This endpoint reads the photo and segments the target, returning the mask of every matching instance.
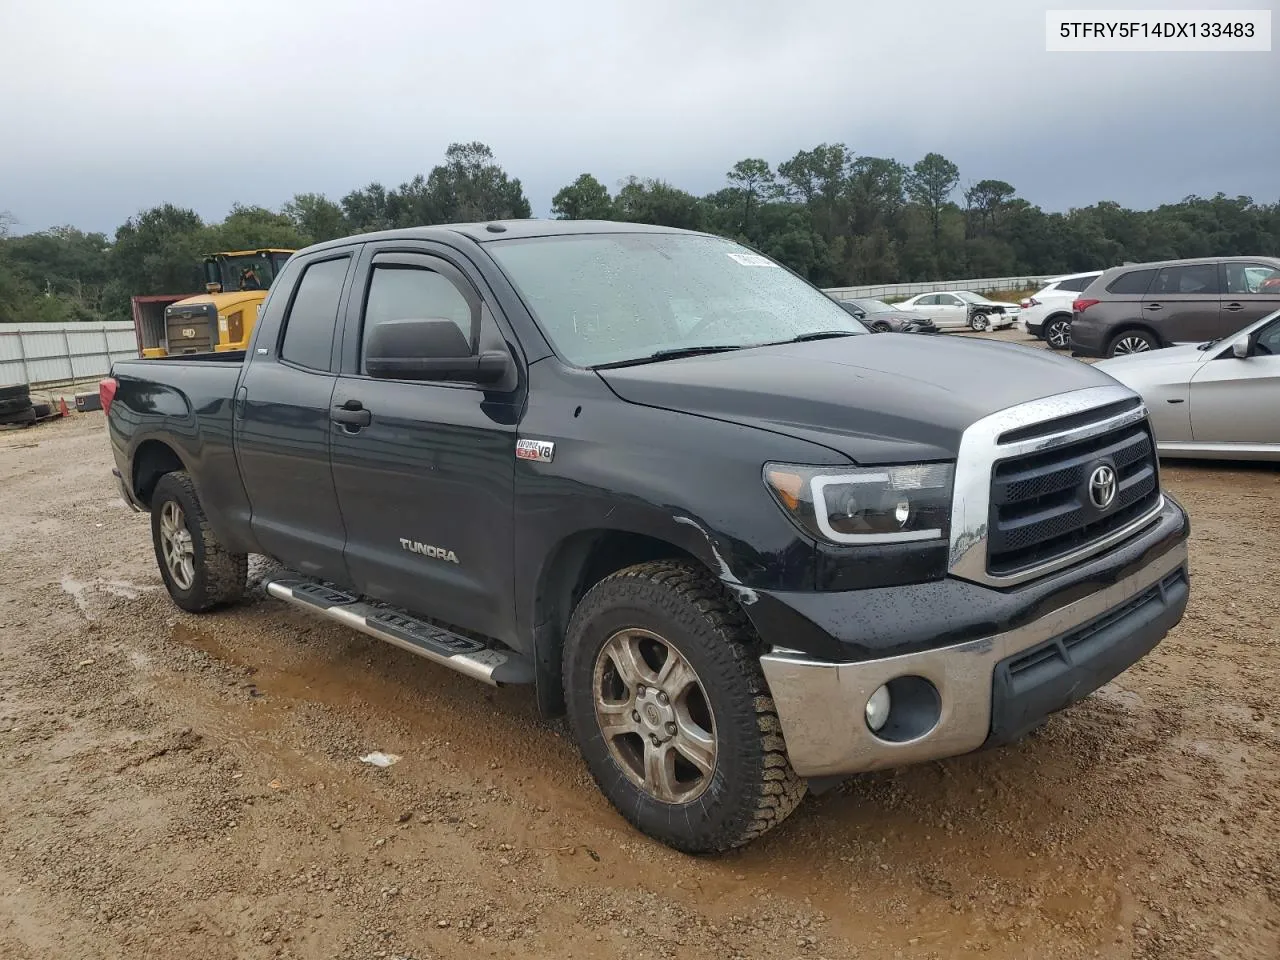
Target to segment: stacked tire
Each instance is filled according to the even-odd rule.
[[[37,421],[37,412],[30,398],[29,385],[25,384],[0,386],[0,426],[11,425],[28,425]]]

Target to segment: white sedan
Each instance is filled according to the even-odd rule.
[[[995,301],[970,291],[946,291],[918,295],[894,305],[896,309],[931,319],[939,329],[967,328],[977,331],[1015,326],[1019,312],[1019,305]]]
[[[1280,460],[1280,349],[1280,312],[1275,312],[1225,339],[1141,352],[1100,361],[1095,366],[1141,395],[1147,406],[1159,453],[1168,457]]]

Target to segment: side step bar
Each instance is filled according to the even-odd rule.
[[[267,581],[264,586],[268,594],[306,611],[335,621],[491,685],[533,683],[534,677],[533,665],[514,651],[490,647],[477,640],[459,635],[419,619],[400,609],[370,602],[359,597],[314,581],[295,578],[281,578]]]

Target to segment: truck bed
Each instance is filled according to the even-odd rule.
[[[168,355],[163,357],[124,361],[130,363],[164,363],[171,364],[182,361],[193,362],[204,364],[214,364],[233,365],[238,367],[243,365],[247,351],[235,351]]]

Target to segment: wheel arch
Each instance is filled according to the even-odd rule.
[[[558,542],[548,554],[536,578],[533,632],[536,686],[539,709],[545,717],[560,716],[565,710],[561,681],[563,644],[570,617],[579,600],[595,585],[617,571],[636,564],[664,559],[685,561],[718,575],[719,571],[688,547],[658,536],[618,528],[595,528],[572,533]]]
[[[1110,349],[1117,339],[1127,333],[1140,332],[1148,334],[1154,341],[1158,349],[1166,345],[1164,340],[1156,330],[1149,324],[1139,321],[1128,321],[1115,327],[1111,332],[1106,341],[1106,355],[1110,357]]]
[[[133,492],[138,501],[148,508],[157,483],[163,475],[171,472],[187,470],[187,466],[173,446],[160,439],[150,438],[142,442],[133,453],[132,461],[131,480]]]

